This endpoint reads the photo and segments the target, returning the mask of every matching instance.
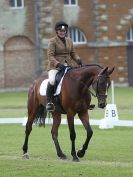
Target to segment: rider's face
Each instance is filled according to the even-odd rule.
[[[57,30],[57,34],[60,38],[64,38],[66,35],[66,30]]]

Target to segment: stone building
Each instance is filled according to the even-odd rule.
[[[38,63],[36,55],[36,37],[34,8],[34,4],[31,0],[26,1],[22,0],[21,1],[15,0],[1,0],[0,3],[0,88],[18,88],[25,87],[29,86],[29,85],[36,76],[37,74]]]
[[[129,0],[62,0],[1,0],[0,3],[0,71],[0,88],[24,87],[28,87],[34,79],[44,72],[46,72],[47,59],[46,55],[48,40],[55,34],[54,29],[54,25],[56,21],[63,20],[69,24],[69,34],[73,40],[77,52],[85,64],[92,63],[97,63],[103,66],[108,66],[110,67],[115,66],[115,71],[113,75],[113,79],[117,85],[125,86],[129,85],[133,86],[133,73],[132,69],[133,61],[133,20],[133,1]]]

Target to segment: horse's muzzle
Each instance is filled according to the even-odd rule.
[[[98,106],[99,108],[104,109],[105,108],[107,104],[106,99],[106,97],[99,97],[98,102]]]
[[[107,104],[106,101],[104,102],[100,102],[98,103],[98,107],[104,109],[105,108]]]

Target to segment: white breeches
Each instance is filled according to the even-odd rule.
[[[49,83],[52,85],[56,84],[55,83],[55,77],[58,71],[59,70],[53,69],[48,72]]]

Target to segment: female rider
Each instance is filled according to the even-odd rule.
[[[63,70],[67,67],[64,66],[72,66],[72,60],[74,60],[78,65],[82,65],[82,62],[80,58],[76,53],[74,49],[72,40],[68,37],[67,36],[68,26],[69,25],[62,21],[58,22],[55,25],[56,36],[50,39],[49,43],[48,44],[47,56],[48,58],[48,68],[47,66],[48,71],[48,75],[49,81],[47,87],[46,96],[47,94],[47,103],[46,107],[47,111],[53,111],[54,109],[54,105],[52,102],[52,97],[54,93],[55,76],[59,70]]]

